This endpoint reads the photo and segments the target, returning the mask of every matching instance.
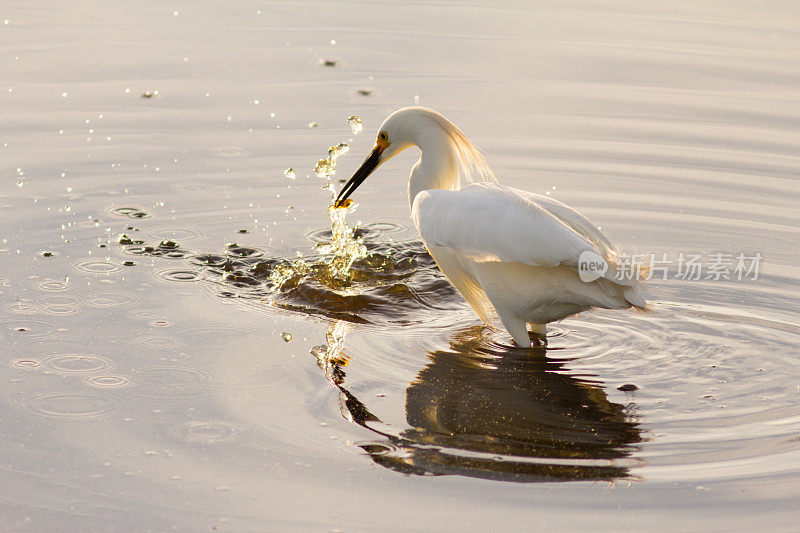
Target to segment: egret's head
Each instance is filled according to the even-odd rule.
[[[337,207],[353,193],[356,189],[378,166],[403,150],[415,144],[413,138],[414,130],[409,128],[409,122],[406,117],[402,117],[402,109],[395,112],[386,119],[379,129],[375,145],[368,156],[339,193],[335,203]]]
[[[352,194],[355,190],[377,167],[403,150],[411,146],[418,146],[424,150],[431,150],[433,156],[445,157],[456,164],[458,172],[458,186],[479,181],[494,181],[494,176],[479,151],[460,130],[439,113],[427,108],[415,106],[400,109],[392,113],[380,126],[375,145],[369,155],[345,185],[338,196],[335,203],[337,207]]]

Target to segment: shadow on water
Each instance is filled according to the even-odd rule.
[[[381,436],[381,440],[358,444],[377,464],[398,472],[413,475],[457,475],[512,482],[607,481],[630,477],[631,455],[644,439],[633,407],[610,402],[600,383],[587,376],[570,374],[565,361],[547,359],[547,348],[524,349],[498,345],[490,340],[485,327],[474,327],[458,332],[447,350],[428,352],[429,361],[406,390],[405,414],[408,428],[399,431],[382,421],[345,386],[345,366],[349,358],[341,352],[342,339],[329,332],[327,345],[315,348],[319,364],[332,384],[339,389],[343,416]]]

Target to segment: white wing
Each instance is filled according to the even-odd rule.
[[[415,198],[412,207],[412,218],[426,246],[441,269],[484,321],[489,325],[492,303],[510,332],[514,329],[523,343],[526,337],[525,326],[527,316],[517,316],[520,310],[515,308],[516,296],[491,276],[499,272],[508,274],[509,270],[486,269],[489,263],[505,263],[514,271],[513,264],[576,270],[582,252],[591,251],[606,259],[609,267],[602,278],[590,283],[578,282],[577,289],[558,295],[564,305],[573,305],[576,309],[597,305],[610,308],[643,307],[646,303],[639,290],[638,280],[617,277],[617,252],[612,243],[587,219],[566,205],[549,198],[490,183],[480,183],[455,191],[434,189],[420,192]],[[548,299],[547,290],[555,289],[534,285],[519,287],[519,297],[525,300]],[[560,279],[554,269],[552,280]],[[537,315],[545,323],[548,316]]]
[[[603,257],[610,262],[616,262],[618,252],[616,248],[601,231],[584,216],[569,206],[551,197],[540,195],[517,189],[511,188],[507,188],[511,191],[530,200],[532,202],[538,204],[576,232],[588,239],[598,247]]]
[[[536,266],[555,267],[561,265],[576,268],[581,253],[590,250],[612,261],[616,254],[613,245],[587,219],[564,204],[545,197],[490,183],[481,183],[468,186],[458,191],[440,190],[428,190],[420,192],[415,199],[412,209],[412,217],[423,240],[428,248],[447,248],[467,259],[477,262],[516,262]]]

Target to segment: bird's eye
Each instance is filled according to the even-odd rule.
[[[388,138],[386,133],[384,132],[380,132],[378,136],[380,140],[386,141],[387,139]]]

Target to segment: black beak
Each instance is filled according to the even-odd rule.
[[[336,199],[333,206],[339,207],[377,167],[380,163],[380,158],[383,148],[376,146],[373,150],[343,187]]]

